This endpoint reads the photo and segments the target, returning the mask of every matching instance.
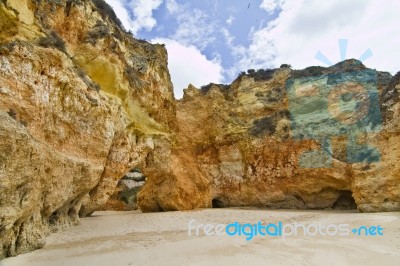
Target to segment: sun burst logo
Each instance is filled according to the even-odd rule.
[[[338,42],[340,53],[341,61],[345,60],[347,51],[348,39],[339,39]],[[323,54],[319,50],[315,56],[316,59],[321,62],[328,66],[332,66],[334,64]],[[370,48],[369,48],[357,59],[362,62],[373,56],[373,54]]]

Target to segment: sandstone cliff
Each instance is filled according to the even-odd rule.
[[[398,90],[400,86],[399,74],[393,77],[388,73],[368,69],[357,60],[348,60],[329,68],[311,67],[304,70],[292,70],[286,66],[273,70],[250,70],[249,74],[240,76],[230,85],[211,84],[198,89],[191,86],[185,90],[184,98],[177,102],[177,109],[179,149],[184,150],[186,160],[196,163],[183,165],[185,171],[173,178],[175,183],[177,179],[183,184],[185,179],[208,180],[211,192],[204,195],[214,207],[247,206],[312,209],[334,208],[357,209],[361,211],[399,211],[400,207],[399,123],[400,107]],[[166,188],[159,185],[152,175],[139,196],[141,210],[155,210],[155,195],[164,195]],[[191,209],[192,198],[179,191],[190,191],[191,187],[179,188],[169,185],[168,190],[186,199],[186,206],[173,206],[163,202],[163,210]],[[170,198],[171,205],[176,202],[176,198]]]
[[[149,154],[158,149],[158,143],[170,143],[171,133],[176,129],[175,105],[171,83],[167,67],[167,55],[164,47],[136,40],[123,30],[113,11],[102,1],[49,1],[0,1],[0,240],[0,257],[11,256],[43,246],[42,237],[51,230],[77,222],[78,216],[86,216],[105,204],[120,179],[133,168],[143,168],[152,164]]]

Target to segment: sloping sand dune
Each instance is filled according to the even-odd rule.
[[[322,211],[265,210],[255,209],[207,209],[185,212],[146,213],[134,212],[96,212],[92,217],[81,219],[81,225],[48,236],[46,247],[40,250],[3,260],[0,264],[5,266],[22,265],[80,265],[239,265],[400,265],[400,213],[364,213]],[[331,224],[349,224],[351,228],[363,226],[382,226],[384,235],[367,236],[352,233],[347,236],[306,236],[300,231],[298,235],[285,237],[257,236],[247,242],[244,236],[213,235],[207,237],[201,229],[196,237],[196,230],[192,229],[190,237],[188,233],[188,222],[193,219],[192,226],[203,224],[226,224],[234,222],[243,223],[272,222],[314,224],[326,225]]]

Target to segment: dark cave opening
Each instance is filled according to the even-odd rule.
[[[352,195],[352,191],[348,190],[342,190],[341,192],[340,190],[340,195],[333,205],[332,208],[335,209],[346,210],[357,209],[357,205]]]
[[[218,198],[214,198],[212,201],[212,208],[223,208],[224,206],[223,202],[219,199]]]

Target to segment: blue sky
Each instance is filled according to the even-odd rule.
[[[136,37],[152,40],[158,38],[167,38],[174,39],[181,42],[186,45],[194,45],[210,60],[219,58],[224,69],[230,68],[235,62],[235,58],[229,48],[226,32],[229,32],[232,37],[231,44],[235,46],[246,46],[250,45],[251,32],[266,25],[270,21],[276,18],[276,14],[270,14],[260,7],[261,1],[225,0],[183,1],[176,0],[176,4],[181,6],[181,10],[183,10],[183,15],[169,12],[166,1],[162,4],[153,12],[153,16],[157,21],[158,26],[149,31],[145,29],[138,30]],[[182,29],[183,22],[187,24],[189,28],[197,26],[200,28],[192,28],[187,32]],[[192,31],[201,31],[196,37]],[[192,15],[189,17],[184,13]]]
[[[366,49],[372,50],[372,56],[363,62],[369,67],[394,73],[400,70],[400,38],[398,33],[400,1],[388,1],[358,0],[349,1],[345,0],[328,1],[308,0],[215,0],[106,0],[113,8],[127,30],[131,30],[135,37],[154,43],[164,43],[168,51],[169,59],[169,67],[176,97],[181,99],[183,90],[190,83],[198,87],[212,82],[219,83],[230,83],[236,78],[239,72],[251,68],[255,69],[277,67],[284,63],[290,64],[295,68],[302,68],[312,65],[325,65],[314,57],[319,50],[334,64],[341,59],[337,39],[348,39],[348,46],[346,58],[359,58]]]

